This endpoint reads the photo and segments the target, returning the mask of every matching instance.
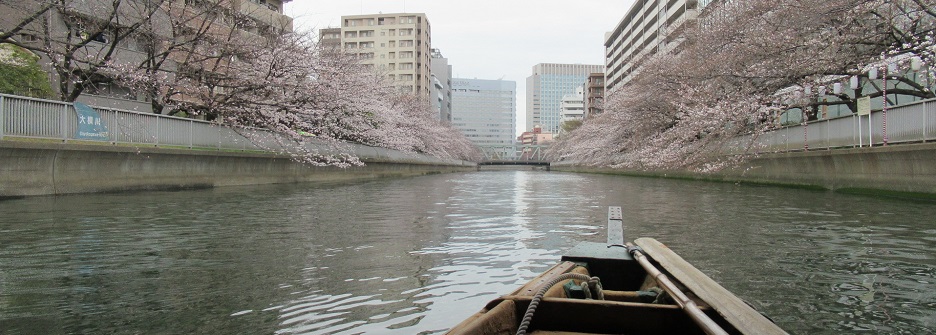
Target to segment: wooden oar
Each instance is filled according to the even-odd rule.
[[[686,312],[695,323],[701,327],[706,334],[713,335],[729,335],[721,327],[699,309],[695,302],[687,296],[665,275],[651,264],[640,248],[635,247],[632,243],[627,243],[628,250],[634,258],[644,269],[644,270],[656,280],[670,296],[674,298],[679,306]]]
[[[630,243],[625,244],[623,229],[623,217],[621,207],[615,206],[610,206],[608,212],[608,236],[607,241],[608,247],[624,247],[643,268],[650,275],[669,293],[671,297],[675,298],[678,305],[689,315],[691,319],[703,329],[707,335],[729,335],[719,325],[701,311],[695,303],[676,287],[672,281],[650,263],[641,250]]]
[[[634,240],[634,244],[640,247],[645,255],[653,260],[660,269],[665,271],[675,280],[684,285],[686,289],[713,308],[729,323],[742,334],[775,335],[787,335],[787,333],[772,321],[703,273],[666,246],[653,238],[639,238]]]

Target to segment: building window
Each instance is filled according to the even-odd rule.
[[[23,42],[37,42],[40,40],[39,39],[36,35],[28,34],[20,34],[20,37]]]

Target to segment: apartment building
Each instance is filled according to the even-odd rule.
[[[500,154],[510,156],[514,155],[512,147],[515,141],[516,121],[516,81],[497,80],[466,79],[456,78],[452,80],[452,126],[464,134],[470,141],[479,146],[501,146],[506,148]]]
[[[541,126],[543,132],[555,134],[559,132],[562,121],[562,98],[566,95],[575,93],[577,88],[582,86],[589,74],[603,71],[604,66],[600,65],[566,64],[542,63],[534,66],[532,70],[533,74],[526,79],[526,130],[532,130],[535,124]]]
[[[584,117],[588,118],[599,114],[603,111],[601,107],[603,102],[605,89],[605,78],[604,73],[598,72],[598,73],[590,73],[585,83],[584,98],[584,105],[585,113]]]
[[[521,160],[529,160],[538,159],[542,154],[545,148],[539,148],[536,146],[549,146],[550,142],[553,141],[553,134],[549,133],[544,133],[539,125],[535,125],[531,130],[523,132],[517,139],[519,144],[522,145],[518,158]]]
[[[320,45],[324,47],[330,48],[341,49],[341,28],[324,28],[319,30],[319,41]]]
[[[389,79],[403,92],[429,97],[432,85],[431,72],[431,28],[426,15],[422,13],[399,13],[395,14],[379,14],[342,16],[341,37],[342,50],[357,54],[364,64],[372,66],[379,71],[385,71]]]
[[[553,139],[553,133],[544,133],[542,129],[539,125],[535,125],[530,131],[523,132],[519,138],[519,142],[523,145],[527,146],[532,145],[548,145]]]
[[[679,30],[684,27],[684,23],[697,17],[701,9],[714,0],[636,0],[628,12],[619,22],[613,31],[605,34],[605,61],[606,88],[609,92],[621,87],[631,80],[639,68],[640,64],[650,56],[658,52],[665,52],[678,45]]]

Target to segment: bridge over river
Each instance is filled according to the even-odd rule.
[[[936,332],[936,294],[931,288],[936,279],[936,230],[933,226],[936,206],[924,203],[785,188],[758,187],[721,183],[538,171],[480,171],[347,183],[315,183],[226,187],[194,190],[30,197],[0,201],[0,334],[128,333],[359,334],[439,334],[553,264],[562,253],[581,241],[604,241],[607,206],[623,206],[627,238],[646,236],[657,238],[793,334],[927,334]]]
[[[529,145],[517,144],[515,145],[489,145],[479,146],[480,151],[482,152],[483,158],[478,164],[479,166],[504,165],[535,166],[540,166],[549,167],[550,162],[545,153],[548,148],[546,145]]]

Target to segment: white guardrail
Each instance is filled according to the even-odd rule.
[[[76,135],[79,129],[79,116],[72,103],[0,94],[0,140],[5,136],[27,138],[58,139],[64,141],[77,140],[159,146],[176,146],[190,148],[202,148],[222,150],[278,150],[287,148],[278,145],[283,139],[270,132],[253,129],[235,129],[200,120],[106,108],[92,107],[99,117],[106,130],[106,137],[102,136],[93,140],[83,139]]]
[[[53,139],[64,141],[83,141],[163,147],[177,147],[218,150],[259,151],[292,154],[311,152],[329,154],[337,152],[334,146],[310,139],[301,145],[284,135],[261,129],[233,128],[206,121],[155,114],[107,108],[93,107],[95,116],[103,127],[96,129],[95,137],[79,136],[80,124],[85,120],[72,103],[0,94],[0,141],[6,137]],[[362,159],[421,164],[474,165],[470,162],[444,159],[357,144],[347,143],[351,152]]]
[[[879,111],[864,116],[852,115],[838,118],[813,121],[803,124],[783,128],[761,134],[754,138],[750,135],[740,137],[726,144],[726,148],[728,153],[742,153],[753,142],[752,151],[757,153],[802,151],[822,149],[848,148],[884,145],[886,133],[886,144],[925,142],[936,140],[936,98],[888,108],[885,116],[883,112]]]
[[[782,152],[884,145],[885,138],[888,144],[936,141],[936,98],[889,108],[886,115],[880,111],[864,116],[853,115],[839,118],[813,121],[806,124],[787,127],[758,135],[754,140],[751,135],[736,138],[725,145],[727,153],[742,153],[754,141],[753,149],[757,152]],[[325,144],[307,143],[305,148],[299,148],[294,141],[276,133],[260,129],[232,128],[201,120],[122,110],[94,107],[108,134],[92,140],[140,145],[167,146],[221,150],[253,150],[292,153],[307,151],[330,152],[330,148]],[[56,139],[64,141],[87,140],[78,138],[79,116],[71,103],[0,94],[0,141],[5,137]],[[363,158],[395,156],[401,158],[406,155],[372,152],[384,150],[353,144],[355,153]]]

